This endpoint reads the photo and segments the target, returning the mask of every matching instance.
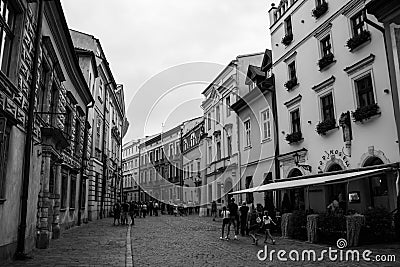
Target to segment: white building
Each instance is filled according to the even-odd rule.
[[[138,186],[139,178],[139,164],[140,156],[139,152],[140,139],[136,140],[130,141],[123,145],[122,158],[123,156],[123,183],[122,181],[123,187],[123,199],[130,201],[139,201],[139,194],[140,190]]]
[[[278,110],[280,161],[282,179],[298,176],[338,171],[344,174],[326,179],[342,179],[342,183],[284,190],[290,197],[293,209],[302,207],[316,211],[324,211],[329,203],[334,198],[344,202],[347,210],[363,211],[369,206],[382,206],[391,211],[395,209],[396,183],[395,172],[377,166],[373,172],[350,172],[359,168],[400,162],[397,148],[398,137],[396,133],[392,100],[384,44],[381,32],[377,29],[366,18],[374,23],[380,24],[372,15],[364,14],[364,0],[324,0],[312,1],[280,1],[280,5],[269,10],[273,60],[273,72],[276,78],[276,87]],[[357,178],[354,182],[350,177]]]

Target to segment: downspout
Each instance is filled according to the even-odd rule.
[[[382,33],[385,47],[385,51],[388,71],[389,79],[390,83],[392,100],[394,113],[394,117],[396,126],[397,136],[398,151],[400,155],[400,114],[399,95],[395,75],[395,70],[390,61],[390,58],[393,58],[391,47],[392,43],[390,37],[390,29],[385,30],[386,27],[390,27],[390,25],[385,26],[385,28],[375,23],[368,19],[366,15],[366,11],[364,9],[364,21],[368,24],[380,31]]]
[[[107,83],[105,86],[104,94],[104,98],[103,119],[103,125],[102,134],[103,132],[102,141],[102,151],[103,149],[102,158],[103,167],[102,180],[101,198],[100,207],[100,219],[102,219],[104,215],[104,206],[106,190],[106,184],[107,182],[106,177],[107,171],[107,167],[106,144],[105,136],[106,128],[106,123],[107,95],[106,91],[108,86],[111,83]]]
[[[277,101],[276,96],[275,81],[275,77],[273,81],[274,87],[272,90],[272,109],[273,115],[274,133],[275,153],[274,158],[275,176],[275,180],[280,179],[281,175],[280,174],[280,164],[278,159],[279,153],[280,155],[279,140],[279,129],[278,118]],[[280,199],[276,201],[276,208],[278,208],[280,204]]]
[[[138,186],[138,199],[140,203],[141,201],[141,187],[140,183],[141,179],[141,145],[139,140],[139,146],[138,144],[139,152],[138,160],[139,168],[138,172],[139,176],[138,174],[139,178],[139,181],[136,181]]]
[[[81,160],[80,177],[79,193],[78,210],[78,226],[82,224],[81,223],[82,213],[81,215],[82,210],[81,208],[83,203],[82,202],[82,195],[86,193],[87,192],[82,192],[83,190],[83,177],[85,165],[86,153],[87,155],[88,137],[89,126],[88,117],[89,109],[93,107],[95,102],[93,101],[88,105],[86,107],[85,123],[84,138],[83,147]]]
[[[124,124],[122,121],[122,125],[120,135],[120,170],[117,172],[119,173],[121,178],[120,182],[121,182],[120,188],[121,192],[120,199],[122,204],[123,196],[123,178],[122,161],[122,145],[123,135],[122,137],[123,125]]]
[[[239,182],[239,186],[238,190],[242,190],[242,182],[241,163],[241,156],[240,149],[241,151],[240,136],[240,123],[239,116],[240,115],[236,114],[236,118],[237,134],[237,145],[238,149],[237,153],[238,157],[238,168]],[[238,85],[239,80],[238,67],[236,64],[236,85]],[[242,194],[240,194],[239,198],[239,203],[243,202],[242,201]],[[239,95],[239,92],[237,92],[236,97],[240,96]],[[239,87],[237,90],[239,91]]]
[[[34,52],[32,75],[32,80],[30,88],[29,99],[27,127],[27,130],[25,142],[24,157],[24,166],[22,182],[21,207],[20,214],[20,222],[18,231],[17,250],[15,255],[17,259],[26,259],[28,258],[25,252],[25,241],[27,218],[27,209],[29,194],[30,175],[31,165],[32,142],[33,136],[34,119],[35,99],[36,82],[38,78],[40,45],[44,10],[44,0],[38,0],[38,17],[35,35]]]

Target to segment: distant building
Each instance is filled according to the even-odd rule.
[[[123,145],[123,195],[124,193],[123,199],[129,201],[139,201],[139,196],[140,190],[139,185],[139,170],[140,152],[139,148],[140,144],[140,139],[128,142]]]

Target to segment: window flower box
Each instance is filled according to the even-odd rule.
[[[287,89],[287,90],[291,90],[292,89],[298,84],[297,77],[293,77],[293,78],[286,82],[284,85]]]
[[[331,53],[328,54],[324,56],[320,59],[319,59],[318,63],[320,70],[322,70],[334,62],[335,62],[334,59],[334,55]]]
[[[293,34],[291,33],[287,34],[282,38],[282,43],[286,46],[287,46],[292,42],[293,38]]]
[[[362,44],[370,40],[371,38],[371,33],[368,31],[364,30],[359,34],[354,36],[347,41],[346,45],[349,49],[351,51],[358,47]]]
[[[303,140],[302,133],[300,132],[293,132],[295,133],[287,134],[285,138],[286,140],[289,144],[294,143],[296,143],[302,140]]]
[[[356,109],[358,110],[352,111],[352,116],[354,121],[357,122],[362,122],[366,120],[370,119],[370,118],[380,114],[379,110],[379,106],[375,103],[376,104],[373,104]]]
[[[318,123],[316,127],[316,132],[321,135],[324,135],[329,131],[335,128],[336,128],[336,120],[334,119],[328,119]]]
[[[312,10],[312,16],[316,18],[317,19],[326,13],[328,9],[328,4],[327,2],[323,2],[323,3],[317,6],[316,7],[316,8]]]

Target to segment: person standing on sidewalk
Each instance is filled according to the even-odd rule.
[[[143,202],[142,207],[141,205],[143,216],[143,218],[146,218],[147,210],[147,206],[146,202]]]
[[[213,218],[213,220],[214,222],[217,216],[217,206],[216,201],[213,201],[211,205],[211,215]]]
[[[257,241],[258,241],[257,237],[257,233],[260,228],[261,223],[261,219],[254,206],[253,204],[250,211],[248,214],[248,228],[250,237],[253,239],[253,245],[257,245]]]
[[[241,235],[244,236],[246,235],[247,229],[247,220],[249,208],[246,204],[246,201],[243,201],[242,205],[239,209],[240,213],[240,223]]]
[[[222,234],[220,238],[222,241],[224,238],[224,230],[226,225],[228,225],[227,235],[226,235],[225,239],[228,240],[229,240],[229,234],[230,216],[230,212],[228,211],[227,210],[225,206],[224,206],[222,211],[221,213],[223,222],[222,223]]]
[[[270,232],[270,230],[272,226],[272,224],[276,225],[276,224],[268,214],[268,211],[266,210],[264,211],[263,222],[265,230],[265,238],[264,243],[268,243],[267,242],[268,237],[270,237],[272,241],[272,244],[275,244],[275,241],[272,236]]]
[[[129,212],[129,213],[131,220],[131,225],[134,225],[135,224],[134,220],[135,214],[135,204],[132,200],[130,203]]]
[[[118,225],[120,225],[120,216],[121,208],[119,203],[117,201],[113,206],[114,224],[113,222],[114,227],[116,225],[116,221],[118,221]]]
[[[122,225],[128,224],[128,218],[129,208],[130,210],[129,204],[125,201],[122,205],[122,216],[121,221]]]
[[[158,216],[159,205],[158,202],[155,202],[154,205],[154,216]]]
[[[228,226],[228,236],[230,231],[230,227],[233,223],[234,231],[235,231],[234,240],[237,240],[238,230],[238,222],[237,224],[238,218],[238,206],[235,202],[235,199],[232,197],[230,202],[228,206],[228,209],[230,213],[230,222]]]

